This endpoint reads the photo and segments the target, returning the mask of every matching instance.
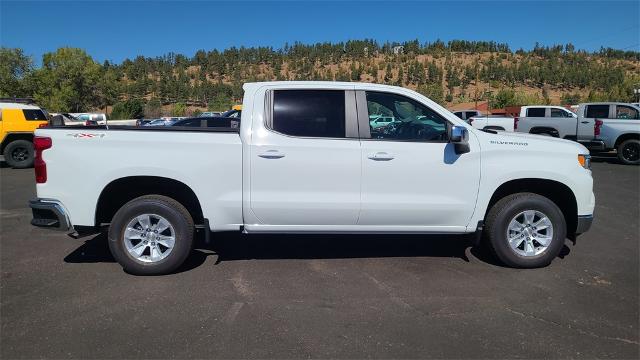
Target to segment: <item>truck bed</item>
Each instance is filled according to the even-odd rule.
[[[42,157],[47,166],[47,181],[37,185],[38,198],[56,198],[64,205],[75,225],[94,225],[95,209],[103,189],[116,179],[124,177],[135,179],[139,177],[159,177],[177,180],[190,187],[200,199],[208,199],[201,204],[203,212],[211,221],[225,224],[240,223],[242,218],[242,145],[237,128],[149,127],[113,126],[61,126],[36,129],[36,136],[51,137],[53,146],[43,152]]]

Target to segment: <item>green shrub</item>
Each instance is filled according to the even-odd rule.
[[[111,120],[124,119],[138,119],[144,117],[144,106],[142,101],[137,99],[133,99],[120,102],[116,103],[113,107],[110,117]]]

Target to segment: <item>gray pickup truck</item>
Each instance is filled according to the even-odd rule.
[[[578,117],[580,121],[584,121],[594,119],[599,126],[597,137],[604,143],[604,151],[616,150],[618,159],[623,163],[630,165],[636,165],[640,164],[640,107],[627,103],[605,102],[598,103],[588,103],[580,104],[578,110]]]

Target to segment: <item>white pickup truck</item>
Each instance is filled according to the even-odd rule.
[[[528,268],[546,266],[559,254],[566,237],[585,232],[591,225],[595,203],[588,150],[574,142],[525,134],[485,132],[475,129],[426,97],[408,89],[374,84],[328,82],[270,82],[245,84],[240,128],[121,127],[43,128],[35,132],[37,198],[29,202],[33,212],[32,224],[83,235],[108,225],[108,244],[115,258],[129,273],[158,274],[174,271],[191,252],[195,227],[204,227],[206,236],[222,231],[243,231],[247,233],[371,233],[476,234],[507,266]],[[379,131],[370,124],[371,116],[393,116],[394,124]]]
[[[589,149],[594,150],[604,150],[604,143],[598,137],[602,123],[594,118],[580,116],[561,106],[535,105],[537,106],[522,106],[520,112],[520,116],[515,119],[515,132],[521,132],[556,137],[577,141]]]
[[[467,119],[467,122],[475,128],[482,130],[505,131],[513,132],[514,130],[515,122],[513,117],[504,116],[498,115],[482,115],[480,116],[475,116]]]

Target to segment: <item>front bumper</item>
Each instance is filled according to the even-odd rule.
[[[61,231],[72,231],[72,226],[69,220],[69,218],[61,204],[53,200],[45,200],[37,198],[29,201],[29,205],[32,210],[33,217],[30,223],[35,226],[48,228]]]
[[[577,223],[576,234],[581,234],[587,232],[590,228],[592,224],[593,220],[593,215],[580,215],[579,214]]]

